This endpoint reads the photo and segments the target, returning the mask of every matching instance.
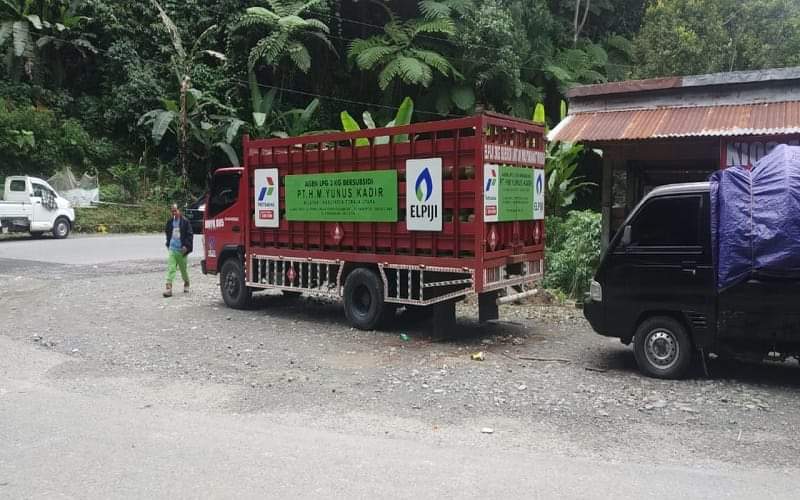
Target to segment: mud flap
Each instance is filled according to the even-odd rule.
[[[479,322],[484,323],[488,321],[499,319],[499,307],[497,303],[498,292],[494,291],[480,294],[478,297],[479,313]]]
[[[456,334],[456,322],[455,309],[456,301],[451,300],[432,305],[433,309],[433,330],[432,334],[434,339],[442,339],[454,337]]]

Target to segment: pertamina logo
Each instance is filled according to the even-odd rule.
[[[497,178],[495,169],[491,169],[491,177],[488,178],[485,190],[486,192],[490,191],[491,188],[496,185],[497,181]]]
[[[543,177],[542,175],[538,175],[537,177],[535,189],[536,189],[536,194],[538,195],[542,194],[543,188]]]
[[[262,188],[259,195],[258,201],[263,202],[267,196],[271,196],[274,191],[274,179],[270,176],[266,176],[267,186],[263,187]]]

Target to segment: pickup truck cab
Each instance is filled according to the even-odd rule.
[[[46,232],[52,232],[55,238],[62,239],[68,236],[75,221],[75,213],[69,201],[60,196],[46,181],[35,177],[23,176],[10,176],[5,179],[4,194],[3,199],[0,203],[0,229],[3,233],[14,232],[28,232],[34,236],[40,236]]]
[[[718,293],[717,275],[713,259],[710,216],[710,184],[706,182],[659,187],[649,193],[632,212],[604,252],[584,305],[584,313],[594,330],[601,335],[619,338],[626,344],[633,343],[635,358],[639,367],[645,374],[660,378],[678,378],[686,374],[691,364],[707,353],[756,359],[783,359],[800,355],[800,310],[796,305],[800,296],[800,281],[784,279],[761,280],[749,279]]]

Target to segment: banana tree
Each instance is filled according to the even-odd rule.
[[[192,74],[194,66],[200,58],[208,56],[215,60],[222,62],[226,61],[226,56],[219,52],[201,48],[209,36],[217,30],[217,25],[212,25],[200,34],[188,51],[185,49],[181,35],[177,26],[162,7],[157,0],[151,0],[152,5],[157,9],[160,18],[169,35],[173,50],[170,60],[179,84],[180,93],[179,126],[179,147],[180,155],[181,175],[184,191],[187,187],[188,179],[188,156],[190,125],[189,120],[189,99],[192,83]],[[166,120],[168,115],[163,115],[162,120]]]
[[[553,142],[548,145],[545,167],[547,186],[545,193],[545,204],[549,213],[559,215],[574,202],[577,195],[595,186],[595,183],[586,181],[584,177],[575,175],[579,162],[584,150],[583,146],[579,144]]]
[[[0,0],[0,47],[10,41],[7,57],[10,73],[16,60],[22,60],[25,75],[30,79],[34,79],[34,71],[39,63],[40,53],[50,52],[51,56],[47,62],[49,66],[59,80],[63,67],[64,55],[66,51],[75,51],[83,58],[88,53],[96,53],[96,49],[88,39],[89,35],[81,33],[79,29],[89,18],[75,14],[84,0],[73,0],[62,2],[56,2],[29,0]]]
[[[402,102],[397,111],[394,119],[387,123],[382,127],[393,127],[402,126],[410,124],[413,113],[414,105],[413,101],[410,97],[406,97]],[[349,132],[359,131],[361,128],[357,121],[346,111],[342,111],[340,115],[341,120],[344,131]],[[374,119],[369,111],[364,111],[362,116],[365,126],[369,129],[377,129]],[[383,144],[389,144],[389,136],[381,136],[374,139],[374,143],[378,145]],[[408,134],[401,134],[394,137],[396,143],[404,142],[408,142]],[[363,137],[356,139],[356,146],[364,146],[369,145],[369,141]]]
[[[274,136],[279,137],[288,137],[302,135],[308,132],[312,118],[319,108],[320,103],[319,99],[314,99],[304,108],[297,108],[279,112],[276,101],[277,95],[277,88],[271,88],[264,94],[254,73],[251,69],[249,73],[249,83],[251,96],[252,122],[248,127],[251,134],[256,137]]]
[[[160,146],[168,134],[180,140],[184,127],[195,146],[190,153],[197,159],[207,159],[213,149],[220,149],[234,166],[240,166],[238,155],[231,145],[245,122],[235,117],[235,110],[195,88],[189,88],[186,93],[186,117],[184,122],[180,105],[175,100],[163,99],[163,108],[152,110],[142,115],[138,122],[139,126],[149,126],[151,139],[156,146]]]

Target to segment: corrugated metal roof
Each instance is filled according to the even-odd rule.
[[[770,103],[716,106],[681,107],[578,113],[569,116],[548,135],[549,140],[569,142],[585,141],[589,142],[689,137],[705,137],[796,134],[800,133],[800,101]]]

